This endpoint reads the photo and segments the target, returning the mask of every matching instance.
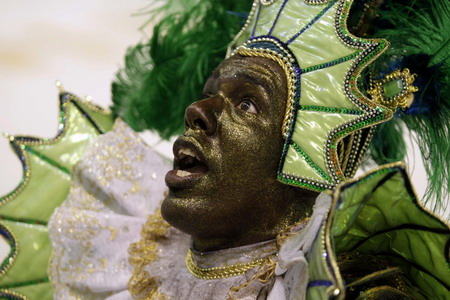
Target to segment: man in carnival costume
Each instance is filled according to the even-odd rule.
[[[421,207],[401,163],[392,163],[378,168],[358,179],[351,180],[369,147],[373,159],[379,162],[397,161],[405,150],[394,114],[419,134],[421,148],[430,160],[430,195],[443,196],[438,186],[443,185],[444,196],[448,186],[448,121],[450,114],[448,96],[449,37],[450,5],[444,1],[424,5],[419,1],[408,6],[387,1],[320,1],[256,0],[242,29],[229,46],[227,56],[206,81],[202,99],[185,109],[185,132],[174,144],[174,166],[172,170],[160,156],[148,148],[122,120],[117,120],[112,131],[99,137],[89,146],[73,171],[70,195],[53,213],[49,223],[53,252],[49,268],[55,298],[116,299],[306,299],[348,298],[369,299],[444,299],[450,296],[449,244],[450,232],[447,225]],[[157,113],[177,117],[180,103],[168,101],[158,88],[162,87],[169,95],[182,91],[170,89],[170,84],[185,86],[187,95],[198,88],[193,82],[204,80],[201,75],[184,84],[163,72],[159,62],[166,62],[166,70],[192,72],[189,63],[199,66],[200,74],[210,71],[198,58],[195,40],[209,39],[186,17],[169,15],[156,27],[150,49],[151,67],[141,65],[145,46],[140,45],[129,52],[126,68],[113,85],[116,113],[135,129],[154,128],[167,137],[179,128],[180,124],[154,117]],[[111,121],[103,111],[85,104],[63,90],[61,100],[67,122],[86,122],[93,128],[85,143],[111,128]],[[51,160],[52,152],[41,147],[44,143],[24,138],[11,138],[11,142],[29,169],[32,163],[26,152],[46,151]],[[183,38],[183,25],[192,30],[191,40],[180,38],[182,46],[158,41],[168,33],[166,21]],[[3,213],[27,191],[27,184],[4,199]],[[13,253],[8,266],[11,274],[17,273],[20,254]],[[13,287],[2,292],[9,298],[22,299],[25,293]],[[175,55],[172,63],[155,59],[185,49],[185,56]],[[63,126],[60,140],[71,135],[70,126]],[[186,9],[187,16],[199,11],[208,16],[205,10]],[[216,5],[211,11],[225,11]],[[2,229],[12,236],[11,228]],[[166,193],[163,180],[170,189]]]

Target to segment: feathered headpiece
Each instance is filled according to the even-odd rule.
[[[406,146],[404,139],[406,132],[412,133],[420,148],[429,183],[425,200],[436,199],[436,205],[446,203],[440,199],[447,197],[450,189],[450,77],[450,1],[446,0],[422,1],[387,1],[375,11],[380,16],[373,26],[371,35],[385,38],[391,42],[391,48],[371,66],[370,72],[374,80],[384,80],[392,72],[406,68],[417,77],[413,85],[419,90],[413,94],[414,98],[410,107],[406,109],[397,109],[395,116],[391,121],[383,124],[376,129],[373,141],[370,146],[371,157],[379,164],[403,160],[406,155]]]
[[[243,20],[238,13],[248,11],[251,3],[240,0],[227,1],[213,0],[201,0],[183,1],[169,0],[166,4],[149,12],[151,20],[161,18],[154,27],[152,37],[147,41],[130,48],[125,58],[125,67],[118,72],[116,79],[112,84],[113,102],[112,111],[126,121],[134,130],[141,131],[147,129],[155,130],[164,138],[181,133],[184,127],[184,111],[188,105],[201,98],[204,83],[214,68],[223,60],[228,43],[238,31]]]

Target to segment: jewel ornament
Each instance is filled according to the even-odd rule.
[[[277,0],[273,1],[255,0],[245,25],[229,46],[228,56],[234,55],[263,57],[278,62],[287,76],[289,96],[282,132],[285,139],[285,143],[278,172],[278,179],[284,183],[316,191],[332,189],[340,182],[354,175],[371,138],[372,126],[390,119],[393,115],[392,110],[369,99],[358,88],[358,80],[362,70],[366,67],[388,47],[388,42],[382,39],[365,39],[356,37],[349,33],[345,23],[353,0],[318,1],[301,1]]]
[[[411,93],[417,92],[418,88],[412,85],[416,78],[416,74],[410,74],[410,70],[406,68],[402,70],[397,70],[387,75],[384,79],[375,81],[372,83],[373,87],[366,92],[372,96],[372,100],[393,110],[400,108],[404,111],[411,106],[413,98]]]

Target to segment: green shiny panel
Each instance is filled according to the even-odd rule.
[[[255,36],[267,35],[276,17],[276,15],[283,1],[278,1],[273,4],[269,6],[259,6],[261,7],[261,11],[259,15],[256,31],[255,29]],[[255,17],[256,19],[256,14]]]
[[[346,56],[357,51],[345,45],[339,38],[336,33],[335,24],[335,18],[337,3],[322,16],[322,17],[309,28],[301,34],[301,36],[290,44],[290,48],[295,54],[301,68],[304,68],[333,60],[342,57]]]
[[[326,253],[324,245],[324,226],[322,226],[320,231],[313,243],[311,248],[307,256],[309,275],[309,282],[316,281],[332,282],[333,286],[314,286],[307,288],[306,299],[310,300],[323,299],[328,299],[330,295],[330,291],[332,291],[336,288],[335,280],[327,266],[325,258]]]
[[[423,290],[430,299],[440,299],[445,295],[450,298],[450,291],[443,286],[450,287],[450,271],[446,246],[450,239],[450,229],[443,223],[423,210],[416,202],[416,198],[411,189],[405,171],[399,168],[390,168],[370,176],[352,185],[344,186],[340,198],[342,202],[339,206],[333,221],[332,233],[337,254],[347,251],[356,249],[362,252],[387,254],[393,257],[392,262],[403,267],[413,284]]]
[[[311,167],[299,153],[296,152],[292,146],[289,146],[282,172],[285,174],[299,177],[298,171],[301,170],[303,179],[304,177],[313,179],[317,181],[324,182],[323,178]]]
[[[28,286],[26,286],[18,288],[10,289],[23,295],[27,297],[28,300],[52,300],[53,298],[53,292],[52,287],[50,283],[39,283],[41,284],[36,284]]]
[[[48,236],[48,231],[46,227],[41,225],[31,225],[17,222],[3,221],[9,228],[19,244],[19,252],[15,261],[4,277],[0,278],[0,286],[16,283],[37,280],[47,277],[47,266],[51,251],[50,242]]]
[[[31,155],[35,156],[43,161],[44,161],[68,175],[70,175],[70,170],[64,166],[59,164],[58,162],[48,157],[43,153],[35,150],[32,146],[24,145],[22,147],[23,151],[24,150],[30,155]]]
[[[60,205],[67,195],[69,190],[70,176],[37,157],[32,155],[28,155],[29,159],[31,173],[31,177],[25,189],[14,199],[8,202],[4,205],[0,207],[0,215],[17,218],[30,219],[36,220],[42,222],[47,222],[56,207]],[[51,184],[41,184],[44,182],[51,182]]]
[[[32,148],[41,153],[45,153],[46,156],[71,171],[73,165],[78,161],[88,144],[98,136],[98,133],[86,117],[84,117],[76,107],[70,102],[67,107],[66,116],[67,116],[66,125],[67,128],[65,133],[61,139],[59,139],[57,143],[53,142],[48,145],[43,144],[41,145],[33,145]]]
[[[83,109],[83,110],[89,114],[89,116],[103,132],[106,132],[112,129],[114,123],[114,119],[109,112],[107,115],[105,112],[99,112],[100,108],[94,108],[92,104],[90,104],[83,102],[80,101],[76,103]]]
[[[332,128],[349,121],[357,118],[359,116],[330,113],[310,111],[299,111],[297,115],[297,119],[294,132],[291,139],[298,144],[321,169],[326,171],[327,169],[325,163],[324,150],[328,132]],[[304,170],[298,170],[302,172]]]
[[[448,283],[450,276],[449,267],[442,258],[442,252],[444,248],[442,241],[437,234],[424,231],[417,235],[417,229],[411,229],[407,230],[399,230],[378,236],[373,237],[357,249],[362,252],[378,252],[392,252],[405,258],[406,260],[399,258],[391,258],[393,264],[401,266],[409,278],[413,278],[414,285],[420,288],[420,290],[425,291],[429,299],[450,299],[450,292],[434,278],[426,273],[428,272]],[[421,267],[425,266],[427,272],[424,272],[415,267],[416,264]],[[439,245],[442,247],[435,247],[429,245]],[[446,294],[446,297],[441,297]]]
[[[314,71],[301,75],[301,87],[302,87],[300,99],[300,105],[314,105],[330,107],[353,109],[358,109],[358,107],[346,96],[343,84],[348,71],[352,63],[352,60],[338,64],[334,66]]]
[[[326,5],[309,5],[302,1],[288,1],[283,10],[283,18],[279,19],[273,31],[273,35],[274,35],[283,41],[286,42],[292,37],[305,27],[315,16],[321,12]],[[283,3],[282,0],[277,2]]]

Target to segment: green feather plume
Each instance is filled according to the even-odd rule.
[[[225,57],[227,45],[242,26],[242,19],[229,11],[238,12],[246,12],[250,10],[251,1],[235,0],[231,1],[209,0],[199,0],[181,1],[169,0],[166,4],[149,12],[151,19],[160,18],[160,20],[154,27],[152,36],[149,41],[140,43],[128,50],[125,59],[125,66],[117,74],[112,86],[113,102],[112,111],[118,116],[122,118],[135,130],[140,131],[150,129],[157,131],[162,138],[169,139],[172,135],[182,132],[184,124],[184,111],[190,103],[201,99],[203,86],[206,80],[212,71]]]
[[[418,77],[414,85],[419,87],[419,92],[415,93],[413,106],[405,112],[398,110],[393,120],[389,121],[378,128],[376,132],[370,148],[371,157],[379,164],[403,159],[406,153],[406,147],[403,137],[403,130],[414,132],[423,157],[424,166],[428,175],[429,186],[424,197],[424,201],[435,200],[435,208],[445,207],[450,189],[450,63],[450,0],[436,0],[434,1],[410,1],[409,7],[396,1],[390,1],[378,12],[381,16],[378,27],[373,36],[386,38],[391,44],[390,49],[371,68],[372,74],[385,74],[399,68],[409,68],[412,73],[416,73]]]

